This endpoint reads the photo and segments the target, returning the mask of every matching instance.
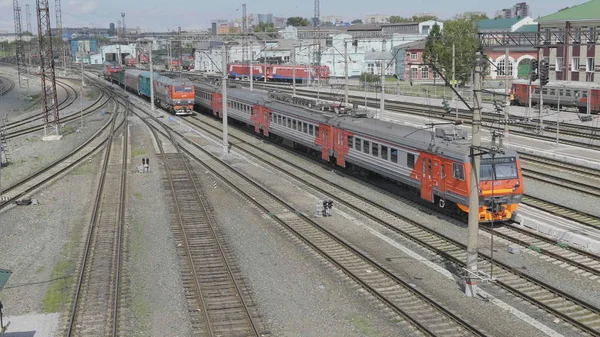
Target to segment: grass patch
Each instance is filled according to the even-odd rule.
[[[61,133],[64,136],[66,136],[75,132],[75,130],[72,125],[67,125],[62,128]]]
[[[49,313],[59,312],[67,306],[71,296],[72,288],[76,278],[76,265],[74,261],[77,256],[73,256],[77,247],[78,247],[83,227],[84,220],[80,219],[75,222],[73,229],[70,234],[70,241],[66,242],[61,249],[59,256],[59,260],[54,266],[50,278],[50,282],[46,291],[42,304],[42,312]]]
[[[133,149],[131,154],[133,158],[134,157],[137,157],[148,154],[147,153],[147,150],[143,148],[139,149]]]
[[[354,316],[350,317],[350,322],[360,331],[362,336],[375,337],[380,337],[381,335],[372,325],[371,321],[368,320],[361,316],[357,315],[352,315]]]
[[[142,200],[143,198],[142,193],[138,192],[134,192],[133,195],[135,197],[139,200]]]
[[[86,91],[86,98],[91,101],[95,101],[99,96],[100,95],[100,91],[96,88],[94,88]]]
[[[84,162],[86,163],[81,164],[71,171],[71,174],[77,176],[91,174],[93,173],[93,166],[88,162]]]
[[[37,268],[35,272],[35,274],[40,274],[44,272],[45,271],[45,267],[43,266],[41,266]]]

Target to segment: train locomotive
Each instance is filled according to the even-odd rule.
[[[193,83],[186,79],[175,79],[160,75],[156,71],[153,75],[155,103],[167,110],[177,115],[193,115],[195,93],[195,89]],[[110,80],[115,82],[122,86],[127,90],[135,93],[140,96],[150,99],[151,95],[150,82],[150,72],[132,69],[129,69],[124,71],[111,73]]]
[[[557,107],[560,102],[560,107],[570,107],[577,108],[580,113],[586,113],[589,105],[591,112],[596,113],[600,112],[600,85],[592,82],[564,81],[550,81],[542,89],[543,104],[548,106]],[[512,82],[511,95],[511,105],[527,106],[529,103],[529,84],[528,80],[515,80]],[[531,100],[532,105],[538,105],[540,96],[539,87],[539,79],[531,83]]]
[[[445,212],[466,216],[469,211],[468,205],[471,167],[470,160],[470,144],[462,137],[453,138],[443,133],[443,129],[432,131],[369,118],[362,118],[317,110],[310,102],[304,106],[289,103],[295,99],[280,101],[263,93],[231,88],[228,92],[228,117],[253,127],[254,131],[285,145],[317,153],[324,161],[330,161],[354,174],[365,176],[375,173],[416,193],[424,202],[432,204]],[[508,149],[503,154],[483,155],[480,173],[479,193],[480,205],[478,211],[480,223],[510,220],[521,200],[524,190],[519,157],[515,151]],[[216,116],[222,117],[222,97],[217,88],[207,84],[196,83],[196,105],[210,111]]]

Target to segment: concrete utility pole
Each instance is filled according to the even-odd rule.
[[[478,258],[478,250],[479,208],[479,186],[480,156],[479,156],[481,141],[481,132],[482,86],[482,54],[477,51],[476,58],[476,67],[474,73],[474,91],[473,110],[472,131],[471,160],[469,202],[468,227],[467,256],[466,264],[467,270],[465,292],[467,296],[472,297],[476,296],[477,286],[477,282],[474,276],[478,270],[477,262]]]
[[[296,48],[295,41],[293,45],[292,60],[292,65],[293,71],[292,75],[293,79],[292,78],[293,86],[293,97],[297,96],[296,95]]]
[[[81,84],[83,88],[85,85],[84,74],[83,57],[83,55],[80,60],[81,72]],[[84,47],[83,53],[85,56],[85,49]]]
[[[384,53],[386,49],[386,41],[387,40],[383,39],[382,44],[382,57],[380,67],[381,65],[381,89],[380,108],[381,112],[380,115],[380,119],[383,119],[385,104],[385,62]]]
[[[345,64],[344,68],[345,78],[345,89],[344,104],[348,109],[349,105],[348,99],[349,93],[348,84],[348,52],[347,41],[344,41],[344,52]]]
[[[455,44],[453,41],[452,46],[452,86],[456,91],[456,78],[455,73],[456,75],[455,66]],[[455,104],[456,114],[456,118],[457,122],[459,120],[458,113],[458,100],[453,90],[453,101]]]
[[[154,99],[154,95],[153,76],[153,68],[152,51],[153,43],[151,40],[149,47],[149,59],[150,79],[150,83],[151,91],[150,89],[151,94],[150,101],[151,99],[150,105],[151,103],[151,110],[153,111],[155,110]]]
[[[80,89],[80,130],[82,130],[84,126],[83,119],[83,104],[82,100],[83,94],[83,86],[81,86]]]
[[[267,51],[266,41],[265,44],[265,55],[264,59],[265,59],[264,65],[264,69],[263,76],[264,83],[267,83],[267,66],[268,62]]]
[[[505,50],[505,92],[506,96],[505,103],[506,101],[504,112],[504,118],[507,122],[509,120],[509,111],[510,101],[509,88],[510,90],[509,83],[509,50],[508,46]],[[504,135],[508,135],[509,131],[509,128],[508,123],[504,123]],[[502,142],[504,137],[500,137],[500,147],[502,147]]]
[[[228,151],[228,133],[227,110],[228,106],[227,105],[227,78],[228,80],[227,71],[227,47],[225,42],[223,42],[222,49],[222,115],[223,123],[222,121],[223,127],[223,154],[227,155]]]
[[[249,41],[249,67],[250,77],[249,75],[250,83],[250,91],[253,91],[253,81],[254,83],[253,74],[253,48],[252,41]]]

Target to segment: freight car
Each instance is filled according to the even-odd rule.
[[[295,66],[287,65],[263,64],[253,64],[253,78],[256,80],[263,80],[266,73],[267,81],[282,82],[293,82],[294,67],[296,74],[296,81],[299,82],[317,79],[329,79],[329,68],[326,66],[314,66],[299,65]],[[229,78],[233,78],[237,79],[249,77],[250,71],[249,64],[243,64],[233,63],[228,65],[228,72]]]
[[[559,102],[561,107],[571,107],[576,108],[582,113],[586,113],[589,105],[591,112],[597,113],[600,112],[600,85],[592,82],[558,81],[551,81],[542,88],[543,104],[552,107],[557,107]],[[512,98],[511,105],[529,106],[529,84],[528,80],[514,80],[512,84],[511,94]],[[538,105],[540,96],[539,87],[539,80],[531,83],[531,101],[532,105]]]
[[[155,103],[159,105],[168,111],[178,115],[189,115],[193,114],[193,109],[195,93],[195,89],[193,85],[189,80],[183,79],[173,79],[154,72],[153,75]],[[144,97],[150,99],[151,95],[150,71],[134,70],[130,69],[121,72],[122,75],[117,82],[127,90]]]
[[[228,117],[253,127],[254,131],[285,145],[306,150],[318,154],[324,161],[330,161],[354,174],[365,176],[375,173],[415,192],[424,202],[433,204],[443,211],[466,216],[470,210],[468,205],[471,167],[469,154],[470,148],[467,141],[443,134],[443,128],[435,131],[415,128],[369,118],[360,118],[315,110],[312,104],[302,106],[276,100],[264,93],[232,88],[228,90]],[[514,150],[505,150],[505,154],[483,155],[480,173],[478,215],[481,222],[509,220],[520,203],[524,190],[519,157]],[[217,88],[206,84],[196,84],[196,105],[210,111],[216,116],[222,117],[222,97]]]

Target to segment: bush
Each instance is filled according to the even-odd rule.
[[[380,77],[379,75],[367,73],[363,72],[360,76],[359,80],[361,81],[359,82],[366,82],[364,81],[371,83],[376,82],[380,82]]]

